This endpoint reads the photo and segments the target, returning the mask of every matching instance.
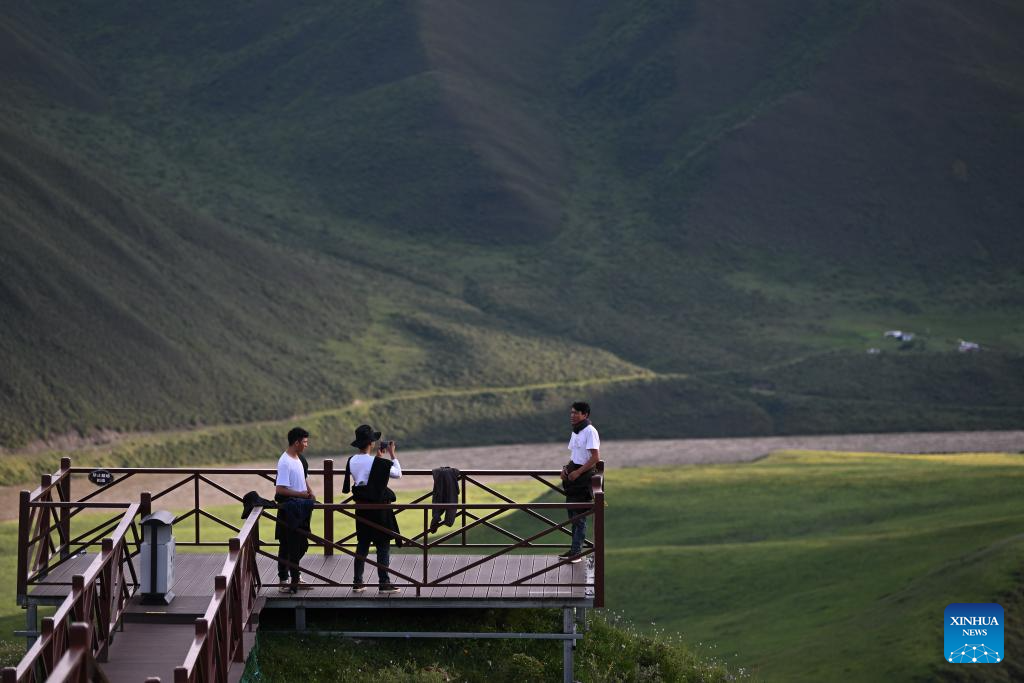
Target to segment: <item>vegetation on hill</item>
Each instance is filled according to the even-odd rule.
[[[763,373],[766,366],[828,352],[842,354],[836,362],[802,364],[798,384],[812,384],[831,401],[877,401],[875,386],[859,385],[859,356],[891,326],[913,329],[928,338],[924,354],[948,350],[960,336],[981,342],[995,364],[1017,365],[1024,341],[1018,177],[1024,69],[1016,46],[1024,11],[1001,3],[826,1],[814,5],[788,0],[752,6],[658,0],[421,2],[182,2],[145,9],[127,1],[7,3],[0,14],[0,356],[0,447],[19,448],[54,435],[156,430],[273,420],[412,390],[515,386],[636,374]],[[956,357],[942,354],[898,369],[916,387],[956,373]],[[978,412],[973,405],[943,408],[942,419],[985,426],[1004,425],[1004,412]],[[821,428],[783,400],[766,412],[788,430]],[[708,402],[748,402],[747,390],[716,383]],[[898,424],[922,429],[938,420],[923,403]],[[723,434],[748,430],[742,411],[722,413]]]
[[[108,442],[76,449],[72,459],[77,466],[174,466],[264,461],[280,452],[286,431],[299,422],[313,434],[313,453],[336,456],[350,442],[353,426],[369,422],[410,448],[438,448],[489,443],[527,443],[558,436],[565,428],[565,407],[583,395],[593,403],[602,432],[618,440],[821,433],[966,430],[988,428],[1015,429],[1024,421],[1024,405],[1014,359],[997,356],[923,355],[919,358],[853,357],[836,354],[756,373],[716,373],[702,377],[630,375],[578,382],[544,383],[504,388],[438,389],[408,392],[278,420],[126,435]],[[0,456],[0,486],[37,481],[40,471],[55,471],[65,450],[53,449]],[[962,392],[942,387],[971,386]]]
[[[562,680],[562,644],[558,641],[463,639],[357,641],[324,635],[305,635],[274,631],[272,616],[271,625],[262,627],[242,680],[251,681],[288,681],[297,679],[344,682],[372,679],[390,683],[501,682],[518,683]],[[697,652],[673,634],[642,632],[619,614],[594,611],[588,621],[588,628],[574,653],[575,679],[585,683],[665,681],[713,683],[751,679],[743,668],[706,652]],[[386,615],[366,609],[324,620],[311,611],[311,630],[395,630],[548,633],[562,632],[560,610],[491,609],[487,610],[448,610],[442,615],[424,614],[424,610],[388,610]]]

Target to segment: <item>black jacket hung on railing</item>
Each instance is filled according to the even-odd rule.
[[[444,504],[457,503],[460,491],[459,486],[460,471],[455,468],[445,466],[432,469],[433,481],[432,504]],[[453,508],[444,509],[433,509],[429,532],[435,533],[441,524],[443,515],[443,523],[450,528],[454,523],[457,511]]]

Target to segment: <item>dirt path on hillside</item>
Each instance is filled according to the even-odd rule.
[[[602,456],[610,467],[624,467],[749,462],[780,450],[821,450],[910,453],[999,452],[1024,452],[1024,431],[962,432],[835,435],[629,441],[605,441],[602,448]],[[567,456],[565,443],[530,444],[406,451],[399,448],[399,459],[405,469],[430,469],[444,465],[465,469],[530,469],[557,468]],[[135,476],[111,490],[110,499],[136,498],[142,490],[161,491],[176,482],[178,478],[168,475]],[[272,484],[259,476],[233,474],[212,476],[213,480],[232,491],[258,490],[264,495],[272,494]],[[19,493],[25,486],[0,487],[0,520],[16,519]],[[176,509],[188,508],[193,505],[194,491],[190,484],[162,498],[158,507]],[[406,476],[392,487],[398,490],[430,489],[433,484],[428,476]],[[203,484],[202,499],[205,505],[212,506],[230,503],[232,499]],[[72,494],[80,496],[83,488],[93,489],[84,477],[75,476]],[[273,467],[277,458],[271,457],[265,462],[234,466],[240,468]],[[347,454],[333,456],[336,469],[343,469]],[[311,468],[321,468],[325,455],[310,458]],[[311,478],[311,485],[317,494],[322,494],[322,482]],[[335,482],[340,495],[340,476]]]

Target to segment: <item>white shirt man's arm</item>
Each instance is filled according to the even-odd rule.
[[[313,498],[313,495],[307,484],[307,489],[304,491],[298,491],[283,485],[276,485],[275,494],[279,496],[286,497]]]

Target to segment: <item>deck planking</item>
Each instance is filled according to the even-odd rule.
[[[557,561],[554,556],[504,554],[454,575],[440,585],[423,587],[418,597],[415,588],[399,577],[392,576],[392,581],[403,588],[398,594],[380,595],[377,590],[376,568],[367,563],[364,574],[368,589],[360,593],[353,593],[350,586],[323,585],[324,581],[305,572],[304,579],[315,586],[296,595],[279,592],[275,559],[261,555],[257,559],[263,594],[271,607],[276,600],[301,598],[307,605],[318,600],[343,601],[349,599],[365,600],[374,598],[436,600],[486,600],[559,599],[586,600],[590,598],[583,586],[567,586],[568,583],[582,583],[586,580],[585,561],[552,569],[518,586],[510,585],[514,581],[546,567],[553,567]],[[195,611],[196,600],[176,600],[180,598],[209,597],[213,595],[214,578],[223,568],[226,554],[182,553],[175,557],[175,578],[172,589],[176,599],[161,609],[169,613],[189,613]],[[45,579],[48,584],[31,587],[29,598],[51,604],[58,603],[69,593],[72,575],[84,571],[96,555],[83,555],[72,558],[52,571]],[[313,554],[303,558],[302,567],[339,583],[351,583],[353,576],[353,558],[346,554],[328,556]],[[458,571],[479,560],[483,555],[431,555],[428,564],[428,581],[433,581],[454,571]],[[423,556],[415,553],[397,553],[392,555],[391,568],[418,580],[422,578]],[[138,557],[133,559],[138,572]]]

